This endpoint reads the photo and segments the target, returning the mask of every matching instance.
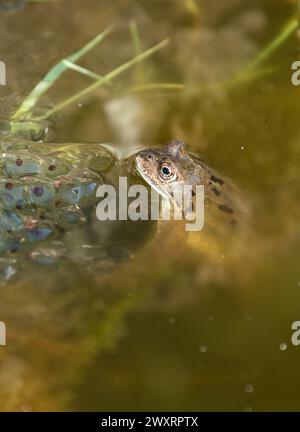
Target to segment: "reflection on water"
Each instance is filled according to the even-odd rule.
[[[22,10],[0,12],[1,59],[7,65],[7,86],[1,86],[1,160],[1,187],[7,200],[1,203],[1,285],[0,319],[7,326],[7,345],[0,348],[1,410],[102,410],[106,409],[231,410],[299,409],[298,395],[300,383],[297,367],[300,350],[291,344],[291,323],[299,318],[299,196],[299,118],[298,89],[291,85],[290,66],[298,57],[296,34],[292,36],[260,68],[277,66],[273,72],[229,86],[211,84],[229,80],[255,57],[261,48],[279,33],[287,19],[294,13],[296,1],[240,0],[130,1],[62,0],[58,2],[28,2]],[[131,154],[136,148],[163,143],[173,138],[187,141],[191,151],[204,155],[211,165],[238,184],[251,210],[247,219],[239,221],[239,229],[229,232],[221,215],[216,218],[208,208],[206,228],[200,233],[185,233],[179,221],[162,224],[121,222],[101,224],[94,219],[94,196],[87,196],[95,176],[116,183],[121,165],[103,156],[97,143],[110,142],[119,155]],[[171,38],[168,46],[76,105],[71,106],[51,120],[48,143],[33,143],[27,148],[24,138],[11,141],[4,118],[59,59],[72,52],[108,25],[115,26],[114,33],[80,62],[84,67],[103,74],[166,37]],[[61,101],[89,83],[90,78],[68,71],[55,84],[42,103],[42,109]],[[47,228],[51,236],[36,246],[27,235],[34,228],[38,238]],[[56,180],[68,177],[62,198],[54,185]],[[42,227],[29,225],[28,218],[36,220],[43,210]],[[12,211],[9,202],[27,199],[17,211]],[[33,175],[27,183],[18,176],[23,169]],[[176,83],[180,86],[153,88],[152,83]],[[78,186],[83,200],[78,206]],[[138,30],[140,38],[133,37],[133,28]],[[63,205],[51,208],[58,199]],[[77,195],[67,187],[77,187]],[[53,221],[57,232],[52,237]]]

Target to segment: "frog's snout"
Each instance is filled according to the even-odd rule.
[[[136,154],[135,161],[135,165],[138,171],[140,172],[142,170],[144,163],[143,164],[144,160],[144,159],[143,155],[140,155],[140,152],[137,156]]]
[[[153,158],[153,157],[150,151],[146,150],[141,150],[136,156],[136,166],[138,169],[139,170],[143,170],[147,167],[148,167],[151,162]]]
[[[149,176],[153,170],[153,160],[154,158],[150,150],[142,150],[136,155],[135,162],[136,168],[139,174],[144,178],[150,177]]]

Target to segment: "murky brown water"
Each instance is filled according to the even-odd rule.
[[[73,228],[66,241],[72,251],[71,259],[63,258],[54,265],[40,265],[21,259],[22,269],[1,283],[0,319],[7,325],[7,345],[0,348],[0,410],[299,410],[300,376],[298,372],[300,348],[291,344],[291,323],[300,319],[299,226],[299,88],[291,85],[291,63],[299,58],[299,40],[294,34],[259,67],[277,67],[273,73],[229,86],[208,86],[222,80],[227,80],[248,64],[266,44],[278,35],[286,22],[296,11],[296,1],[274,0],[185,0],[122,1],[90,0],[63,0],[52,2],[29,2],[21,11],[0,13],[0,59],[7,64],[7,86],[0,87],[1,95],[10,97],[0,104],[4,114],[17,104],[58,60],[72,52],[105,28],[112,25],[114,32],[79,63],[99,74],[104,74],[136,54],[130,31],[130,23],[136,23],[140,36],[141,49],[146,49],[165,38],[170,38],[169,45],[78,104],[73,104],[52,119],[51,139],[57,143],[111,143],[123,153],[140,146],[161,144],[173,138],[185,140],[191,150],[205,155],[210,165],[239,185],[251,209],[250,221],[241,221],[241,229],[230,236],[224,230],[221,216],[216,230],[208,228],[187,237],[176,223],[171,223],[160,232],[151,224],[100,225],[94,222],[83,229]],[[90,79],[68,70],[52,88],[42,105],[56,104],[90,83]],[[185,85],[180,89],[140,89],[149,83],[177,83]],[[105,248],[75,251],[75,245],[91,245]]]

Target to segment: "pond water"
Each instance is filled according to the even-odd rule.
[[[0,87],[1,166],[0,319],[7,326],[6,346],[0,346],[0,409],[23,411],[54,410],[229,410],[246,411],[275,410],[299,410],[300,375],[298,370],[300,347],[292,344],[292,322],[300,320],[299,220],[300,178],[299,88],[291,83],[291,64],[299,58],[299,36],[296,30],[243,79],[236,78],[282,30],[290,18],[297,14],[297,2],[281,0],[127,0],[79,0],[0,2],[0,61],[5,62],[7,85]],[[173,138],[187,142],[190,151],[205,157],[209,165],[238,185],[249,210],[247,217],[241,215],[238,229],[228,232],[223,215],[213,221],[208,208],[207,224],[200,233],[183,233],[181,224],[172,221],[161,227],[149,222],[129,222],[101,223],[95,219],[96,197],[86,190],[100,176],[103,181],[116,182],[122,168],[115,155],[131,154],[138,148],[163,144]],[[29,142],[27,137],[12,137],[7,128],[9,116],[28,93],[57,62],[82,46],[101,31],[112,25],[112,33],[80,61],[80,65],[102,76],[167,37],[169,44],[116,78],[47,119],[49,132],[44,142]],[[42,225],[35,226],[38,238],[53,229],[55,236],[28,247],[26,242],[16,249],[14,241],[18,223],[14,212],[7,213],[5,198],[13,186],[23,188],[25,180],[18,175],[20,169],[35,170],[27,183],[28,198],[36,213],[43,210]],[[91,83],[91,78],[70,70],[62,75],[39,104],[38,114],[44,113]],[[84,201],[72,202],[69,188],[54,213],[47,213],[41,198],[41,188],[53,197],[52,183],[59,175],[71,176]],[[11,165],[11,158],[22,154],[22,164]],[[17,218],[27,217],[20,207]],[[2,3],[10,4],[9,10],[1,10]],[[53,164],[61,170],[52,175]]]

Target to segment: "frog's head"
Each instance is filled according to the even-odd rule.
[[[158,149],[149,149],[143,150],[135,155],[135,162],[136,168],[140,176],[155,190],[161,195],[172,203],[174,207],[177,205],[182,209],[181,195],[174,192],[184,191],[186,185],[192,186],[191,190],[193,198],[197,193],[197,186],[203,185],[205,188],[205,201],[206,205],[213,205],[211,208],[217,207],[221,214],[229,216],[230,223],[235,224],[237,219],[232,219],[232,215],[244,211],[241,205],[240,194],[237,188],[229,181],[222,178],[214,171],[209,167],[205,163],[201,158],[189,154],[184,143],[176,140],[168,143],[165,147]],[[192,211],[194,204],[192,201]]]
[[[170,141],[163,149],[148,149],[140,151],[136,156],[136,166],[139,173],[147,183],[159,193],[167,198],[170,198],[170,190],[175,184],[182,185],[195,183],[194,174],[194,162],[187,152],[186,145],[181,141]]]

